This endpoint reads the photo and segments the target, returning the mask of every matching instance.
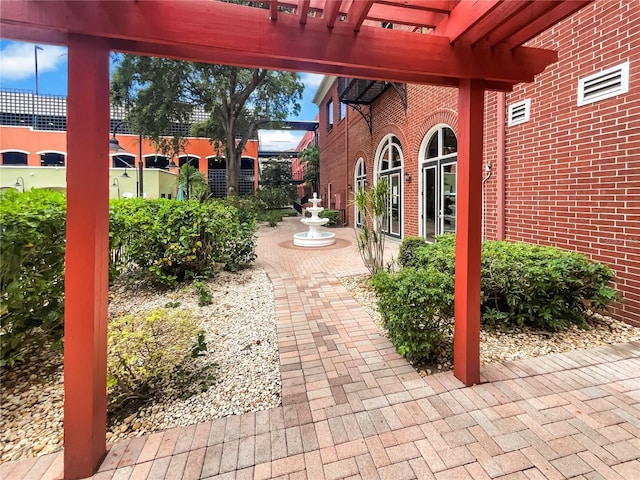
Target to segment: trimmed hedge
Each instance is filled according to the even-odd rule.
[[[138,267],[149,272],[156,281],[171,285],[183,280],[209,275],[218,264],[233,272],[255,260],[255,217],[221,202],[209,202],[164,200],[123,199],[110,202],[110,275],[112,279],[122,269]],[[9,365],[22,360],[18,351],[37,333],[43,333],[36,338],[52,342],[53,348],[61,346],[63,330],[64,271],[66,203],[64,194],[43,190],[32,190],[24,193],[9,191],[0,194],[0,366]]]
[[[505,241],[485,241],[482,247],[482,267],[481,302],[483,321],[487,324],[503,326],[525,325],[552,331],[565,328],[573,324],[584,326],[586,310],[605,310],[617,297],[615,290],[609,286],[614,274],[608,266],[589,260],[585,255],[552,247]],[[400,266],[419,268],[430,267],[454,277],[455,271],[455,235],[446,235],[438,238],[436,243],[421,245],[414,241],[404,249],[413,254],[405,253]]]
[[[52,341],[53,347],[60,347],[63,333],[64,263],[66,216],[65,198],[63,194],[41,189],[35,189],[21,193],[12,190],[0,193],[0,366],[10,365],[23,360],[18,353],[19,347],[30,339],[35,331],[45,334],[40,338]]]
[[[417,361],[428,360],[435,347],[443,344],[452,330],[453,324],[454,288],[452,276],[439,271],[432,267],[425,268],[405,268],[394,274],[383,272],[377,274],[372,278],[371,282],[379,298],[378,303],[384,326],[388,333],[390,339],[400,354]]]
[[[210,275],[217,264],[223,264],[227,270],[235,271],[255,260],[255,237],[256,223],[253,218],[239,213],[237,208],[218,201],[201,202],[194,200],[179,201],[160,199],[150,201],[141,199],[111,200],[110,207],[110,232],[112,249],[117,249],[122,253],[119,268],[132,263],[149,271],[156,280],[167,285],[174,285],[180,281]]]

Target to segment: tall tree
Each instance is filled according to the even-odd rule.
[[[320,160],[319,149],[316,145],[311,147],[308,147],[303,150],[300,155],[300,163],[304,168],[303,180],[311,187],[312,191],[317,192],[319,183],[319,166]]]
[[[124,55],[115,69],[112,82],[112,99],[129,106],[130,115],[147,128],[154,128],[153,137],[162,138],[170,132],[167,124],[185,123],[184,111],[190,115],[193,108],[202,106],[210,115],[208,121],[193,126],[192,133],[209,137],[219,156],[225,156],[227,168],[227,195],[238,195],[239,177],[242,153],[248,140],[255,136],[259,127],[276,126],[290,115],[299,113],[303,86],[296,73],[224,66]],[[151,131],[142,130],[145,135],[151,138]]]

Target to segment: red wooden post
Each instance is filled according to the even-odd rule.
[[[479,351],[480,333],[480,291],[482,192],[483,127],[484,113],[484,84],[478,80],[459,80],[458,129],[457,193],[456,252],[454,355],[454,375],[466,385],[476,384],[480,382],[480,355]]]
[[[83,478],[94,474],[106,451],[106,362],[108,287],[108,213],[109,181],[108,145],[109,131],[109,45],[106,39],[69,34],[68,46],[67,153],[67,230],[65,288],[64,405],[64,479]]]

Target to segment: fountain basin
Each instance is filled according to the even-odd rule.
[[[335,234],[331,232],[321,231],[312,236],[309,235],[310,232],[301,232],[294,234],[294,245],[298,246],[307,247],[320,247],[332,245],[336,242]]]

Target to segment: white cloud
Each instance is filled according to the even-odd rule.
[[[260,130],[258,133],[260,150],[265,151],[275,151],[279,152],[284,151],[294,151],[296,148],[305,132],[282,130]]]
[[[35,76],[35,67],[34,44],[17,42],[9,44],[0,51],[0,78],[3,80],[22,80]],[[64,56],[67,50],[65,47],[45,45],[41,45],[42,50],[38,50],[38,72],[42,73],[55,70],[67,60]]]
[[[311,89],[311,88],[315,89],[319,86],[321,82],[324,77],[324,75],[309,73],[301,73],[301,79],[305,86],[305,89]]]

